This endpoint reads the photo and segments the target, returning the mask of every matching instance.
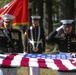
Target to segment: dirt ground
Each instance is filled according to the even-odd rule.
[[[57,71],[49,69],[40,68],[40,75],[57,75]],[[30,75],[29,72],[29,68],[27,67],[21,67],[20,69],[19,67],[18,74],[19,75]]]

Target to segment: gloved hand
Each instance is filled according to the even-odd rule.
[[[63,25],[59,27],[55,30],[58,31],[63,28]]]
[[[28,54],[25,52],[23,52],[23,54]]]
[[[71,56],[74,58],[76,58],[76,53],[71,53]]]

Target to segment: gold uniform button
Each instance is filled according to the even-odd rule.
[[[7,42],[10,42],[8,39]]]
[[[70,40],[69,38],[68,40]]]
[[[67,48],[70,49],[70,47]]]
[[[70,43],[70,41],[67,42]]]
[[[68,50],[68,53],[70,53],[70,50]]]
[[[70,44],[67,45],[70,46]]]
[[[17,45],[17,42],[14,42],[14,45]]]
[[[9,47],[9,45],[6,46]]]

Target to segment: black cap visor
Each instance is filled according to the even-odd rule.
[[[38,18],[34,18],[31,20],[40,20]]]
[[[72,24],[62,24],[65,26],[72,26]]]

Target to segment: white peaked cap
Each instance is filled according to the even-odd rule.
[[[5,22],[6,21],[12,20],[16,17],[10,14],[5,14],[1,16]]]
[[[37,15],[35,15],[30,17],[33,19],[40,19],[41,17]]]
[[[64,25],[69,24],[73,24],[71,23],[75,20],[61,20],[61,21],[63,24]]]

